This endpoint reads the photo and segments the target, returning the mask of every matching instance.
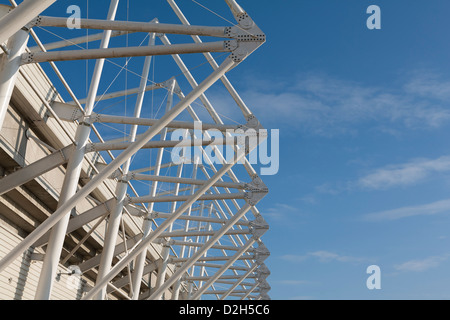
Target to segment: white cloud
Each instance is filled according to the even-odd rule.
[[[283,285],[294,286],[302,285],[311,283],[309,282],[311,281],[297,280],[282,280],[278,281],[275,281],[275,283]]]
[[[316,251],[308,254],[310,255],[317,258],[322,262],[330,262],[334,261],[345,262],[361,262],[366,260],[365,258],[361,258],[349,256],[340,255],[332,252],[326,251]]]
[[[436,159],[418,159],[410,161],[406,163],[395,165],[391,165],[375,170],[371,173],[359,179],[357,185],[364,188],[373,189],[386,189],[395,186],[405,186],[413,184],[424,179],[434,173],[450,171],[450,156],[443,156]]]
[[[344,191],[350,190],[351,188],[351,182],[344,183],[340,182],[330,183],[331,182],[327,182],[323,184],[315,187],[316,191],[323,194],[336,195]]]
[[[364,258],[350,256],[342,255],[335,253],[327,251],[314,251],[316,252],[311,252],[304,255],[285,255],[280,258],[287,261],[299,263],[311,258],[315,258],[319,260],[319,261],[323,263],[327,263],[335,261],[347,263],[358,263],[368,261],[368,259]]]
[[[420,272],[425,271],[429,269],[438,267],[441,263],[447,260],[449,256],[448,254],[444,254],[446,255],[429,257],[421,260],[411,260],[394,266],[395,269],[399,271],[407,271]]]
[[[305,130],[311,133],[327,135],[339,132],[353,132],[357,125],[382,126],[386,127],[395,124],[411,128],[424,127],[437,127],[450,121],[450,110],[446,107],[450,96],[450,84],[418,76],[409,80],[395,89],[390,87],[370,87],[363,84],[338,79],[325,75],[310,75],[297,75],[292,79],[281,81],[274,80],[270,83],[253,79],[247,79],[248,88],[240,93],[255,115],[268,126],[275,124]],[[223,112],[230,108],[228,104],[223,106]],[[434,89],[432,96],[426,94]],[[436,83],[440,83],[439,89],[435,87]],[[215,101],[220,102],[220,97]]]
[[[337,195],[342,192],[358,189],[367,190],[384,190],[395,187],[405,187],[413,185],[423,181],[437,174],[441,174],[446,172],[450,172],[450,156],[447,155],[434,159],[421,158],[408,161],[404,163],[387,165],[383,167],[371,170],[369,173],[353,181],[339,182],[332,183],[328,182],[315,187],[316,191],[323,194]]]
[[[424,215],[432,215],[441,213],[450,212],[450,199],[442,200],[427,204],[414,206],[408,206],[395,209],[376,212],[363,215],[363,219],[372,221],[395,220],[408,217]]]
[[[409,82],[405,84],[404,88],[405,92],[416,95],[443,101],[450,100],[450,82],[445,80],[441,79],[436,75],[426,71],[421,71],[415,73],[411,78]]]
[[[264,210],[263,215],[265,217],[266,217],[278,220],[287,219],[297,217],[299,213],[300,215],[300,210],[296,207],[287,204],[281,203],[277,203],[273,206]]]

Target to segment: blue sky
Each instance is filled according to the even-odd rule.
[[[272,271],[271,281],[273,299],[448,299],[449,226],[448,179],[450,166],[448,149],[449,93],[448,63],[449,47],[441,36],[448,25],[445,13],[450,6],[444,1],[286,1],[278,8],[272,7],[261,14],[261,7],[253,16],[267,33],[269,43],[251,58],[257,65],[252,76],[258,80],[253,88],[244,89],[243,95],[263,116],[262,122],[281,129],[280,173],[276,176],[265,178],[272,191],[263,204],[271,225],[271,232],[264,237],[273,253],[268,264]],[[366,267],[372,264],[380,265],[382,275],[382,289],[371,291],[366,288]],[[382,30],[366,29],[366,8],[373,3],[380,6],[382,14]]]
[[[448,13],[450,2],[443,0],[424,1],[390,0],[287,0],[282,1],[248,0],[239,2],[267,35],[267,43],[228,75],[248,105],[266,128],[280,130],[280,169],[277,175],[263,177],[271,192],[258,206],[272,227],[263,239],[272,254],[266,262],[272,273],[268,280],[272,288],[270,294],[273,299],[449,299],[450,233],[450,198],[449,194],[450,160],[449,142],[450,112],[448,105],[450,98],[450,50],[445,31],[449,29]],[[167,13],[167,4],[163,0],[150,7],[147,1],[131,0],[129,18],[138,21],[150,20],[156,16],[165,22],[177,22],[176,17]],[[230,25],[220,18],[188,0],[177,1],[192,23],[211,25]],[[73,74],[73,65],[61,63],[61,69],[72,73],[77,95],[84,97],[86,62],[79,62],[79,72]],[[382,290],[366,289],[366,268],[373,263],[381,267]],[[382,30],[368,30],[366,26],[366,8],[374,4],[381,8]],[[229,110],[219,87],[214,87],[207,93],[211,100],[219,105],[221,114],[232,115],[238,110]],[[233,19],[221,2],[198,0],[227,19]],[[89,17],[104,17],[107,5],[90,3]],[[71,1],[61,1],[46,12],[50,15],[62,15]],[[158,57],[153,67],[158,71],[169,66],[164,59]],[[57,40],[39,29],[39,35],[51,42]],[[151,112],[155,113],[160,104],[155,102]],[[85,14],[85,1],[79,2]],[[142,40],[131,36],[129,42]],[[143,60],[133,59],[137,66]],[[127,81],[138,81],[130,76]],[[203,71],[198,69],[199,79]]]

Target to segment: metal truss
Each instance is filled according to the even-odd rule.
[[[47,62],[73,101],[49,100],[36,90],[48,117],[65,129],[73,142],[62,147],[56,146],[28,131],[26,136],[48,150],[48,155],[13,172],[8,172],[0,181],[0,196],[57,168],[64,168],[65,175],[56,210],[25,237],[22,242],[0,260],[0,272],[31,247],[34,259],[43,261],[35,299],[50,299],[59,264],[71,267],[92,283],[82,299],[105,299],[109,297],[132,300],[236,298],[245,299],[269,299],[267,278],[270,273],[264,262],[270,253],[261,239],[269,227],[256,206],[269,190],[248,160],[248,154],[267,138],[265,130],[228,80],[226,73],[235,68],[265,42],[265,36],[248,14],[233,0],[225,0],[236,20],[236,25],[223,27],[191,25],[174,0],[167,0],[169,7],[180,20],[180,24],[166,24],[156,18],[148,22],[115,21],[119,0],[111,0],[105,20],[81,19],[80,28],[102,30],[89,36],[42,44],[35,31],[42,27],[65,28],[67,18],[42,16],[42,12],[55,1],[33,0],[1,7],[0,42],[4,51],[0,63],[0,129],[4,120],[18,74],[33,87],[33,81],[23,70],[25,66]],[[100,93],[100,84],[105,81],[106,59],[140,57],[145,57],[139,87],[131,87],[121,91]],[[54,61],[96,60],[86,99],[78,99]],[[228,108],[243,116],[244,122],[227,124],[206,95],[206,90],[220,81],[234,102]],[[159,83],[148,81],[153,58],[160,55],[169,56],[180,72]],[[136,96],[133,116],[93,111],[97,103],[132,97]],[[143,98],[150,92],[165,91],[165,110],[153,118],[142,117],[146,104]],[[186,54],[204,56],[213,71],[198,83],[184,59]],[[111,39],[132,33],[147,35],[148,44],[143,46],[111,47]],[[101,239],[102,249],[90,258],[79,252],[95,234]],[[103,125],[126,125],[129,130],[123,138],[113,140]],[[143,166],[133,159],[149,149],[154,150],[151,166]],[[91,199],[97,204],[82,213],[73,209],[84,199]],[[65,241],[71,234],[82,228],[86,230],[83,237],[73,244]],[[86,41],[100,41],[99,48],[82,50],[75,46]],[[96,196],[96,190],[101,187],[107,189],[113,196],[107,200]],[[181,131],[186,139],[174,142],[168,137],[176,130]],[[173,44],[169,39],[175,35],[184,36],[185,42]],[[181,148],[181,161],[177,162],[172,159],[175,148]],[[143,183],[150,186],[147,194],[143,195],[137,189]],[[27,48],[29,34],[38,46]],[[197,157],[188,157],[187,150],[196,150]],[[233,154],[231,161],[224,152]],[[129,231],[137,226],[139,232]],[[198,112],[198,106],[207,112]]]

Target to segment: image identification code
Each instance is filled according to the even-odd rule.
[[[257,305],[247,304],[249,305],[241,304],[226,304],[219,308],[211,306],[210,307],[204,306],[193,306],[188,304],[185,306],[180,307],[179,314],[182,315],[202,315],[208,318],[217,313],[220,313],[226,315],[268,315],[270,312],[269,305]]]

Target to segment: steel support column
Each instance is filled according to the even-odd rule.
[[[57,0],[25,0],[18,6],[9,13],[0,19],[0,44],[6,41],[29,23],[33,19],[37,16],[43,11],[53,4]]]
[[[142,274],[145,265],[146,255],[146,251],[143,251],[136,260],[136,266],[135,271],[133,275],[133,286],[134,291],[132,297],[133,300],[137,300],[139,298],[141,282]],[[173,94],[176,82],[173,80],[169,90],[166,107],[166,113],[172,108],[173,104]],[[155,169],[154,173],[157,177],[160,173],[161,165],[163,156],[164,148],[160,148],[157,155]],[[143,224],[143,239],[151,232],[152,221],[149,217],[145,217]],[[158,182],[154,181],[152,185],[151,194],[152,196],[156,196]],[[166,127],[161,133],[160,141],[166,140],[167,131],[168,131]],[[150,202],[149,209],[149,213],[153,212],[153,208],[154,204]],[[179,174],[181,175],[182,167],[179,167]]]
[[[71,208],[63,214],[62,219],[53,227],[48,244],[46,253],[38,284],[36,292],[35,299],[40,300],[46,300],[50,299],[52,288],[60,258],[66,232],[70,217]],[[76,144],[74,152],[69,160],[59,200],[58,207],[64,204],[75,195],[77,188],[85,154],[84,150],[89,138],[91,131],[91,127],[89,123],[82,122],[78,127],[75,138]],[[98,88],[104,64],[104,60],[97,60],[93,75],[88,97],[88,103],[86,104],[85,113],[87,117],[92,113],[94,105],[94,100],[97,95]],[[116,14],[119,0],[111,0],[107,20],[113,20]],[[108,47],[110,38],[111,31],[105,31],[101,45],[102,49]]]
[[[1,56],[0,65],[0,130],[2,129],[3,123],[5,118],[15,84],[15,83],[21,63],[21,56],[25,49],[28,41],[28,31],[20,30],[8,39],[8,43],[6,48],[8,52]],[[0,28],[2,35],[4,30]],[[0,26],[2,21],[0,19]]]
[[[107,230],[105,236],[105,242],[96,282],[98,282],[109,272],[114,256],[114,250],[122,217],[124,202],[127,193],[128,185],[126,181],[119,181],[116,188],[116,194],[117,202],[110,216]],[[140,89],[136,103],[134,113],[134,118],[139,118],[141,113],[146,87],[152,59],[152,56],[147,56],[144,62],[143,70],[140,85]],[[128,174],[131,163],[131,157],[122,165],[122,171],[124,175]],[[130,141],[135,142],[138,126],[134,124],[131,128],[130,137]],[[106,287],[98,293],[96,299],[101,300],[105,298],[106,291]],[[152,48],[155,44],[155,35],[151,34],[148,46]]]

